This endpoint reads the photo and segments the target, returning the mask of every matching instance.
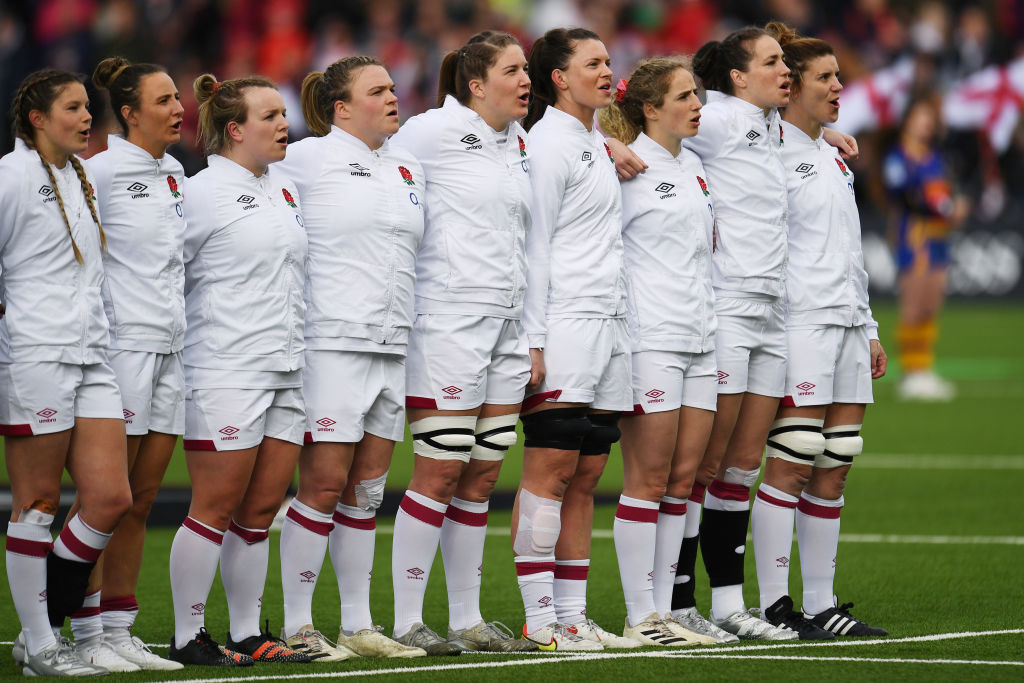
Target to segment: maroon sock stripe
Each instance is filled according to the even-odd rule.
[[[517,576],[521,576],[547,572],[554,572],[556,568],[555,562],[522,562],[516,561],[515,564]]]
[[[547,399],[557,400],[561,394],[561,389],[539,393],[528,396],[523,400],[521,411],[525,411],[544,403]]]
[[[475,527],[484,527],[487,525],[488,511],[478,512],[474,512],[457,507],[450,504],[446,511],[445,516],[452,521],[463,525]]]
[[[126,611],[138,611],[139,607],[135,594],[129,596],[109,598],[101,597],[100,607],[103,612]]]
[[[797,509],[804,514],[815,517],[827,519],[837,519],[841,517],[842,506],[832,507],[820,505],[809,501],[801,497],[798,502]]]
[[[616,512],[615,517],[621,520],[627,521],[647,523],[657,523],[658,516],[659,512],[659,508],[643,508],[631,506],[619,503]]]
[[[567,565],[559,564],[556,560],[554,571],[554,579],[582,580],[586,580],[588,575],[589,565]]]
[[[268,530],[252,530],[246,529],[240,526],[231,519],[228,530],[241,538],[249,545],[261,542],[267,539],[269,535]]]
[[[418,520],[436,527],[441,527],[446,513],[426,506],[414,500],[407,495],[403,497],[399,507],[408,514]]]
[[[790,508],[788,509],[796,508],[798,504],[797,501],[787,501],[773,496],[765,492],[759,488],[756,494],[756,497],[769,504],[784,508]]]
[[[94,607],[82,607],[75,611],[71,616],[72,619],[81,619],[99,616],[101,613],[101,609],[98,605]]]
[[[191,450],[198,451],[215,451],[217,450],[215,442],[212,440],[183,440],[183,449],[187,451]]]
[[[59,536],[60,542],[73,554],[80,560],[86,562],[96,562],[102,552],[102,549],[89,546],[76,537],[70,529],[70,527],[65,527],[61,532]]]
[[[324,536],[328,536],[333,528],[333,524],[329,522],[323,522],[312,519],[303,515],[294,508],[289,507],[285,516],[296,523],[300,526],[318,535]]]
[[[662,501],[659,508],[659,512],[668,515],[681,516],[686,514],[687,510],[687,503],[674,503]]]
[[[6,551],[25,556],[45,558],[52,550],[53,546],[52,542],[38,541],[13,537],[8,535],[6,538]]]
[[[367,530],[374,530],[376,527],[376,517],[362,518],[358,518],[346,515],[336,510],[333,514],[333,518],[334,522],[340,525],[356,529]]]
[[[437,410],[437,405],[436,400],[432,398],[411,396],[406,396],[405,404],[407,408],[419,408]]]
[[[690,501],[696,504],[703,504],[706,491],[706,487],[698,482],[694,482],[689,498]]]
[[[217,531],[209,528],[190,517],[186,517],[181,526],[194,533],[219,546],[223,541],[223,532]]]
[[[0,425],[0,435],[5,436],[33,436],[32,426],[29,424],[15,424],[13,425]]]
[[[711,483],[707,490],[710,494],[722,500],[749,501],[750,495],[750,489],[742,484],[732,484],[716,480]]]

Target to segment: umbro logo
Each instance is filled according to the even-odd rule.
[[[349,166],[355,170],[351,172],[350,171],[350,175],[355,176],[369,177],[373,174],[369,173],[370,169],[361,165],[358,163],[350,163]]]
[[[241,430],[236,427],[228,425],[217,431],[224,435],[221,440],[236,440],[239,438],[235,434]]]
[[[669,192],[674,188],[674,184],[663,182],[654,188],[656,192],[660,194]]]
[[[314,583],[317,573],[310,570],[306,570],[298,575],[301,577],[300,582],[305,583]]]
[[[659,403],[664,402],[665,399],[661,398],[665,393],[663,390],[657,389],[653,389],[645,393],[645,396],[649,398],[648,403]]]
[[[812,170],[814,165],[804,162],[806,163],[801,163],[795,168],[795,172],[802,174],[805,174]]]
[[[462,393],[462,389],[454,385],[450,385],[441,389],[441,391],[447,394],[443,399],[448,399],[461,400],[458,394]]]
[[[133,194],[131,195],[131,199],[146,198],[150,196],[146,191],[149,187],[147,185],[139,182],[132,182],[126,189]]]
[[[790,560],[788,557],[783,556],[776,558],[777,566],[778,567],[784,568],[789,566]]]
[[[592,154],[588,151],[584,151],[582,154],[581,161],[586,162],[588,162],[592,160]]]
[[[131,418],[135,416],[135,413],[127,409],[123,409],[123,416],[126,422],[131,423]]]
[[[237,198],[236,202],[246,204],[251,204],[256,199],[252,196],[243,194]]]
[[[57,410],[50,408],[46,408],[36,412],[36,414],[41,417],[46,418],[50,418],[58,412]]]
[[[50,197],[54,192],[53,188],[47,185],[44,185],[39,188],[38,193],[44,197]]]
[[[550,605],[553,599],[551,596],[543,596],[542,598],[538,599],[538,603],[543,606],[546,607]]]
[[[729,373],[722,371],[718,371],[717,374],[718,380],[718,384],[723,385],[727,384],[726,378],[730,376]]]
[[[744,136],[750,141],[753,142],[757,140],[761,135],[760,133],[752,129]]]
[[[205,608],[205,603],[200,602],[192,605],[191,607],[193,611],[192,614],[194,616],[200,616],[204,614]]]
[[[425,572],[421,568],[416,567],[407,569],[408,578],[415,580],[423,580],[422,576]]]
[[[796,388],[801,390],[799,395],[813,395],[814,392],[812,390],[816,385],[812,383],[806,381],[796,385]]]
[[[467,145],[466,149],[471,150],[482,149],[481,140],[479,137],[474,134],[470,133],[461,138],[461,142]]]
[[[320,419],[315,422],[324,427],[332,427],[337,422],[329,418],[325,417]]]

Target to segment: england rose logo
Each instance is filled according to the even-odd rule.
[[[403,166],[399,166],[398,169],[403,179],[407,185],[414,185],[414,181],[411,172],[407,168]]]
[[[297,208],[296,204],[293,197],[286,188],[282,188],[282,193],[286,202],[289,207],[293,208]]]
[[[610,162],[614,164],[614,159],[610,150],[609,146],[607,144],[603,144]]]
[[[524,140],[521,136],[517,136],[518,140],[521,157],[526,157],[526,148]]]
[[[90,183],[89,182],[90,195],[91,199],[95,202],[97,199],[95,190],[94,186]]]
[[[848,169],[841,159],[835,157],[835,160],[844,177],[848,177],[849,175]]]
[[[171,193],[174,198],[180,198],[181,194],[178,190],[178,186],[175,179],[172,175],[167,175],[167,182]]]
[[[704,179],[699,176],[695,176],[698,182],[702,192],[703,192],[704,196],[709,196],[709,191],[705,182]]]

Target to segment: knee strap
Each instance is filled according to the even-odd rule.
[[[475,426],[477,419],[474,415],[462,416],[442,416],[424,418],[409,424],[414,441],[414,453],[421,456],[441,460],[460,460],[468,462],[472,448],[475,444]]]
[[[519,493],[519,518],[513,546],[514,552],[518,555],[545,557],[553,556],[560,532],[561,523],[559,518],[562,502],[537,496],[522,488]]]
[[[516,427],[519,417],[518,413],[477,419],[475,429],[475,444],[471,451],[471,459],[490,461],[499,461],[503,460],[507,451],[517,440]]]
[[[574,451],[579,450],[584,438],[591,429],[591,423],[586,414],[588,408],[582,407],[558,408],[540,411],[521,417],[525,438],[524,443],[525,447],[548,448]]]
[[[823,430],[823,436],[825,443],[823,452],[816,457],[814,465],[821,468],[833,468],[851,465],[855,456],[859,455],[863,449],[863,440],[860,434],[861,424],[853,425],[840,425],[827,428]]]
[[[612,445],[621,438],[621,432],[617,426],[622,413],[616,412],[614,413],[591,413],[588,417],[592,426],[589,432],[584,439],[580,451],[580,455],[601,455],[609,453]]]
[[[806,418],[784,418],[773,421],[767,443],[767,458],[777,458],[802,465],[813,466],[816,460],[825,450],[825,438],[822,434],[822,426],[824,421]]]

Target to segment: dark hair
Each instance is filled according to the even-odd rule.
[[[29,117],[31,111],[49,112],[65,87],[73,83],[84,84],[84,76],[69,72],[52,69],[44,69],[30,74],[22,81],[13,101],[11,112],[13,122],[12,129],[14,136],[23,140],[29,148],[35,149],[35,133]],[[93,199],[93,189],[88,180],[84,169],[78,158],[72,154],[68,159],[75,171],[92,217],[98,229],[102,247],[106,249],[106,238]],[[36,150],[40,160],[47,173],[68,232],[76,262],[83,263],[83,257],[74,239],[59,188],[50,165]]]
[[[794,29],[781,22],[776,21],[768,24],[765,29],[768,34],[778,41],[783,50],[784,61],[791,71],[790,78],[793,85],[798,88],[801,84],[801,74],[809,66],[809,62],[820,57],[835,54],[833,48],[826,42],[817,38],[803,37]]]
[[[244,98],[244,92],[247,88],[262,87],[277,89],[273,82],[263,76],[252,76],[219,82],[212,74],[207,73],[196,78],[193,85],[194,96],[199,105],[198,127],[199,139],[208,155],[220,152],[227,143],[228,137],[226,130],[229,122],[246,123],[249,108]]]
[[[655,107],[661,106],[668,91],[674,74],[680,69],[689,70],[689,64],[687,60],[677,57],[659,57],[645,60],[638,64],[630,76],[624,93],[616,97],[609,107],[602,109],[598,114],[599,123],[603,131],[626,144],[632,143],[645,128],[646,118],[643,106],[648,103]]]
[[[302,84],[301,91],[301,102],[303,115],[308,128],[315,136],[323,136],[329,134],[334,114],[334,106],[337,101],[348,101],[351,96],[350,86],[358,70],[370,65],[384,66],[380,60],[371,56],[350,56],[335,61],[323,72],[315,71],[307,75]]]
[[[449,51],[444,55],[440,69],[437,99],[437,107],[442,106],[445,98],[449,94],[462,104],[468,106],[471,96],[469,81],[476,79],[485,80],[488,70],[496,64],[499,54],[509,45],[520,45],[519,41],[512,35],[504,32],[487,30],[476,34],[469,39],[466,44],[457,50]]]
[[[97,88],[108,90],[113,112],[125,136],[129,132],[127,123],[121,111],[122,107],[127,105],[130,109],[137,109],[140,105],[140,86],[143,78],[154,73],[167,73],[162,66],[147,63],[133,64],[123,57],[110,57],[101,61],[96,67],[92,76],[92,82]]]
[[[528,112],[522,124],[528,130],[542,117],[547,106],[554,106],[557,100],[557,93],[551,75],[553,71],[566,69],[571,58],[575,53],[578,42],[584,40],[600,40],[599,36],[592,31],[582,28],[569,29],[557,28],[548,31],[533,44],[528,61],[528,67],[531,74],[531,96]]]
[[[750,26],[732,32],[721,41],[711,41],[703,45],[696,54],[693,60],[694,73],[699,76],[705,89],[718,91],[731,95],[735,93],[730,72],[734,69],[744,72],[748,71],[754,55],[750,45],[759,38],[768,34],[764,29]]]

